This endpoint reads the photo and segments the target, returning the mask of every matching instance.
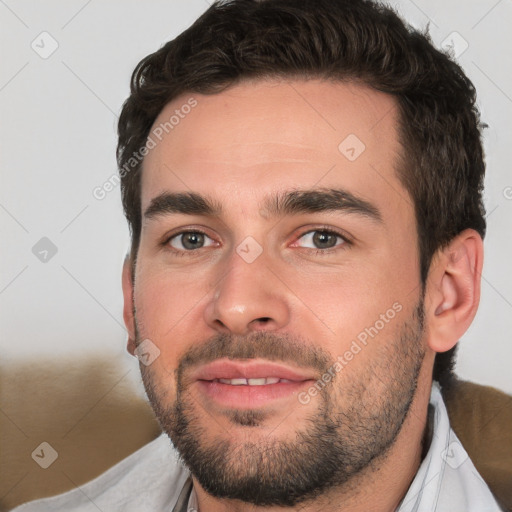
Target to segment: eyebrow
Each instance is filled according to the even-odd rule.
[[[344,212],[363,216],[382,224],[382,214],[376,206],[361,198],[343,189],[315,189],[313,190],[293,190],[276,194],[266,199],[262,211],[264,215],[278,216],[333,211]],[[194,192],[182,193],[176,193],[164,192],[151,200],[150,204],[144,213],[144,218],[151,219],[169,214],[179,214],[205,216],[219,216],[222,212],[222,205],[207,197]]]
[[[274,216],[331,211],[337,211],[361,215],[377,222],[382,223],[382,216],[380,211],[376,206],[365,200],[343,189],[334,189],[297,190],[278,194],[265,201],[265,209],[269,214]]]
[[[220,214],[221,210],[221,206],[217,204],[208,198],[199,194],[193,192],[187,193],[173,193],[165,192],[156,197],[151,200],[150,204],[144,213],[144,218],[151,219],[156,217],[174,213],[191,215],[210,216],[216,216]]]

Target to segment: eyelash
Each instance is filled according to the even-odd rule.
[[[352,245],[352,242],[348,235],[344,233],[327,226],[319,226],[301,233],[296,238],[294,244],[299,240],[306,235],[311,233],[318,232],[329,234],[340,238],[343,242],[342,244],[329,248],[322,249],[318,248],[302,248],[311,253],[311,252],[316,256],[327,256],[333,253],[341,250],[345,250]]]
[[[170,245],[170,241],[174,238],[181,236],[188,233],[198,233],[210,238],[212,238],[204,231],[195,227],[194,229],[186,229],[177,232],[165,237],[160,245],[167,251],[171,252],[173,255],[183,257],[189,257],[193,255],[196,251],[189,251],[179,250],[174,248]]]
[[[295,238],[295,243],[303,237],[308,234],[316,232],[320,232],[336,236],[342,239],[343,243],[334,247],[325,249],[313,248],[303,248],[315,254],[324,256],[336,251],[346,249],[352,245],[352,241],[346,234],[328,227],[322,227],[320,226],[303,232]],[[187,229],[177,232],[165,237],[160,246],[178,256],[190,256],[199,250],[191,250],[187,251],[175,249],[170,245],[170,241],[174,238],[189,233],[199,233],[207,237],[212,238],[204,231],[195,227],[194,229]]]

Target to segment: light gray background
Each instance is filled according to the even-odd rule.
[[[205,0],[155,1],[100,0],[44,1],[0,0],[0,63],[0,125],[2,184],[0,191],[1,255],[0,291],[1,357],[4,363],[104,354],[105,360],[120,361],[127,367],[127,378],[138,380],[137,363],[125,351],[126,335],[122,319],[121,264],[129,242],[127,227],[122,212],[118,187],[99,202],[91,192],[116,173],[115,153],[117,116],[128,93],[130,75],[138,61],[186,28],[209,6]],[[512,393],[512,274],[509,267],[512,260],[512,176],[510,165],[512,102],[512,65],[511,50],[512,2],[508,0],[413,0],[391,1],[413,26],[425,27],[428,22],[435,45],[454,43],[458,54],[468,45],[458,59],[477,88],[483,121],[490,124],[484,135],[488,166],[485,197],[488,214],[488,231],[482,285],[482,301],[476,320],[462,339],[456,372],[463,378],[492,385]],[[57,254],[42,263],[31,250],[45,236],[57,247]],[[57,50],[46,56],[57,42]]]

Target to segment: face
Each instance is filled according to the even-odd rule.
[[[397,109],[392,98],[361,85],[312,81],[243,83],[216,95],[188,94],[169,103],[154,124],[153,131],[175,115],[180,119],[166,130],[144,159],[141,194],[143,222],[134,283],[125,300],[134,304],[137,343],[160,355],[149,365],[140,364],[146,389],[158,418],[202,488],[216,497],[239,499],[259,505],[291,505],[311,499],[326,489],[344,485],[385,457],[399,433],[414,398],[425,349],[424,344],[416,227],[412,201],[395,174],[401,150],[397,133]]]

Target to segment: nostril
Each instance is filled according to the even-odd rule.
[[[272,320],[271,319],[270,317],[263,317],[256,319],[257,322],[262,323],[267,323]]]
[[[222,328],[227,329],[227,327],[221,320],[217,319],[213,322],[218,325],[217,326]]]

